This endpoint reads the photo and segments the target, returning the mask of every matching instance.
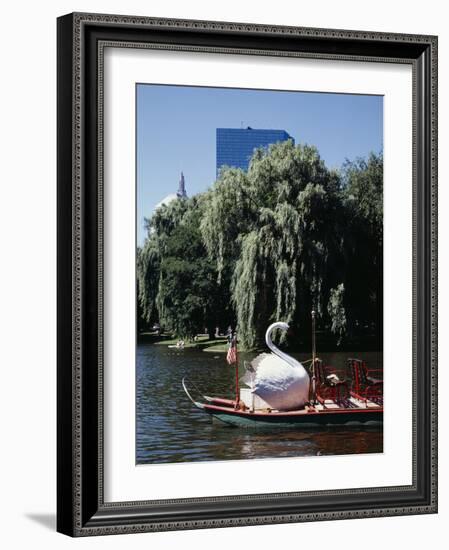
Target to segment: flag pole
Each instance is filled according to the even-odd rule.
[[[316,314],[313,309],[311,313],[312,321],[312,404],[315,404],[316,398],[316,364],[315,366],[316,358],[316,329],[315,324]]]
[[[237,337],[236,333],[233,337],[232,343],[235,348],[235,375],[236,383],[235,381],[236,391],[235,408],[236,410],[239,406],[240,395],[239,388],[239,380],[238,365],[237,344]]]

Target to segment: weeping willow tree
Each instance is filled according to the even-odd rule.
[[[303,343],[307,344],[310,331],[310,313],[313,308],[317,312],[320,328],[332,334],[337,344],[361,331],[382,331],[382,195],[383,163],[381,154],[346,164],[340,172],[328,170],[316,148],[287,141],[254,151],[248,172],[234,168],[223,168],[213,186],[206,192],[187,200],[181,199],[157,209],[147,222],[148,236],[138,255],[138,295],[142,314],[147,322],[157,320],[179,336],[191,336],[207,327],[211,335],[217,325],[224,329],[230,324],[237,325],[240,345],[248,350],[261,344],[267,325],[275,320],[287,321],[297,329]]]
[[[315,147],[293,145],[291,140],[270,146],[268,150],[259,148],[254,154],[247,173],[237,169],[223,169],[207,199],[208,204],[201,222],[202,235],[209,255],[216,263],[218,275],[231,280],[231,294],[237,320],[239,338],[245,347],[252,348],[259,343],[269,322],[281,319],[305,328],[312,306],[324,316],[332,315],[332,311],[325,308],[331,290],[340,275],[336,259],[342,246],[338,233],[340,223],[338,209],[341,203],[338,173],[327,170]]]
[[[207,253],[200,232],[200,221],[204,213],[204,196],[200,194],[186,200],[180,199],[158,209],[147,223],[148,236],[139,254],[138,265],[139,300],[143,312],[149,320],[154,313],[159,323],[178,337],[190,338],[206,329],[212,338],[215,333],[215,328],[223,319],[228,321],[230,300],[229,289],[217,282],[217,268]]]
[[[156,306],[156,300],[159,283],[160,267],[160,255],[156,240],[149,238],[144,243],[143,247],[137,250],[137,296],[140,307],[140,314],[145,323],[149,324],[158,320],[158,314]]]
[[[356,338],[360,335],[371,334],[375,339],[374,346],[378,349],[382,349],[383,329],[383,163],[383,155],[370,154],[367,159],[357,159],[351,162],[347,161],[342,169],[342,199],[346,216],[344,256],[345,266],[345,307],[347,314],[346,333]]]
[[[187,208],[186,201],[174,201],[168,205],[164,205],[156,210],[150,219],[145,219],[145,225],[147,232],[147,236],[142,247],[137,250],[137,295],[140,313],[145,323],[148,324],[160,320],[159,312],[157,306],[157,298],[159,290],[160,276],[160,268],[161,260],[164,255],[167,240],[173,231],[181,222]]]

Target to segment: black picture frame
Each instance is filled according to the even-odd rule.
[[[188,529],[426,513],[437,513],[437,37],[431,36],[307,28],[76,13],[60,17],[57,22],[58,36],[57,80],[58,84],[58,144],[57,289],[58,311],[58,401],[57,530],[70,536],[83,536],[165,530]],[[101,112],[102,90],[102,45],[106,42],[124,46],[162,44],[169,48],[223,51],[224,55],[247,53],[254,55],[292,55],[316,58],[411,64],[413,72],[413,341],[413,482],[410,486],[222,497],[153,501],[131,502],[105,503],[103,496],[103,466],[102,259],[102,127]]]

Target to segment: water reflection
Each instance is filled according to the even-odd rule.
[[[163,346],[140,342],[137,347],[137,398],[136,403],[137,425],[136,442],[137,452],[136,460],[138,464],[237,459],[287,457],[382,452],[383,444],[383,433],[381,429],[325,429],[303,432],[296,430],[253,431],[236,429],[212,422],[210,417],[194,407],[183,392],[181,380],[185,375],[196,384],[203,393],[230,397],[234,396],[234,369],[226,364],[224,355],[189,349],[178,351]],[[352,356],[364,358],[372,368],[382,369],[382,355],[377,353],[334,353],[319,355],[327,362],[335,367],[343,376],[346,358]],[[255,355],[240,354],[241,364]],[[303,354],[296,354],[297,359],[303,360],[308,357]]]

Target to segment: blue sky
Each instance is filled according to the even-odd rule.
[[[328,167],[339,168],[347,158],[365,157],[372,151],[379,153],[383,147],[383,98],[379,96],[301,92],[293,92],[137,84],[137,245],[142,244],[145,236],[143,219],[150,216],[156,204],[170,193],[176,192],[181,171],[184,172],[188,196],[204,191],[214,182],[216,158],[216,127],[238,128],[242,127],[284,129],[294,138],[296,143],[305,143],[316,146]]]

